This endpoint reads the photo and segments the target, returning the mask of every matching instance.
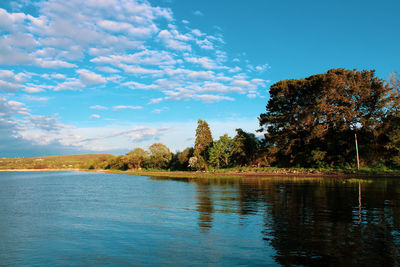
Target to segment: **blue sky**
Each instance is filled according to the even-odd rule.
[[[397,13],[400,8],[400,1],[229,1],[225,0],[211,1],[164,0],[143,1],[123,0],[58,0],[40,1],[0,1],[0,156],[22,157],[64,154],[91,153],[125,153],[136,147],[146,148],[154,142],[163,142],[174,152],[193,145],[197,119],[204,119],[209,123],[215,139],[226,133],[233,136],[237,127],[253,133],[258,127],[257,117],[265,110],[270,85],[282,79],[300,78],[340,67],[351,69],[375,69],[378,77],[386,79],[390,72],[399,71],[400,20]]]

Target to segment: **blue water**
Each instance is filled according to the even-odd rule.
[[[365,181],[322,180],[260,179],[166,179],[117,174],[67,172],[0,172],[0,266],[38,265],[43,266],[90,266],[111,265],[115,266],[142,265],[158,266],[162,265],[177,266],[217,265],[221,266],[244,265],[308,265],[326,263],[330,265],[344,265],[381,263],[386,266],[399,264],[400,194],[400,185],[397,180]]]

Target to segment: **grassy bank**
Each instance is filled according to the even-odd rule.
[[[205,171],[179,171],[157,170],[145,170],[147,169],[137,170],[132,169],[124,171],[118,170],[88,170],[90,171],[110,173],[126,174],[146,176],[173,177],[192,178],[224,177],[266,177],[266,176],[270,177],[274,176],[279,177],[286,176],[297,177],[295,176],[308,177],[400,177],[400,173],[399,170],[385,170],[373,168],[364,168],[359,170],[337,169],[316,169],[294,168],[277,168],[273,167],[251,168],[245,167],[247,168],[216,169]]]
[[[39,157],[27,158],[0,158],[0,170],[65,170],[86,169],[92,162],[105,161],[115,156],[107,154],[87,154],[85,155],[76,155],[54,156]]]
[[[106,154],[89,154],[87,155],[79,155],[57,156],[29,158],[0,158],[0,171],[44,171],[67,170],[97,171],[109,173],[115,173],[150,176],[175,177],[197,178],[195,177],[213,177],[217,176],[226,177],[226,176],[233,177],[254,176],[252,177],[278,176],[329,177],[400,177],[400,170],[396,169],[391,169],[383,165],[362,167],[358,170],[352,167],[342,168],[288,168],[266,167],[238,167],[222,169],[215,169],[211,168],[206,171],[180,171],[148,169],[131,169],[124,171],[111,169],[107,170],[100,168],[90,169],[89,166],[94,166],[93,162],[106,162],[110,159],[116,157]]]

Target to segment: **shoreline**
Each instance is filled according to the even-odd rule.
[[[29,172],[46,171],[84,171],[86,170],[78,169],[0,169],[0,172]]]
[[[273,177],[299,177],[322,178],[400,178],[400,173],[396,174],[385,174],[363,173],[353,173],[327,172],[326,173],[314,171],[314,172],[290,170],[291,171],[285,170],[257,172],[253,171],[236,172],[232,171],[228,172],[186,171],[148,171],[128,170],[124,171],[118,170],[109,170],[99,169],[95,170],[81,169],[0,169],[0,172],[28,172],[51,171],[77,171],[92,172],[116,174],[122,174],[144,176],[163,177],[186,178],[201,178],[224,177],[250,177],[254,178]]]

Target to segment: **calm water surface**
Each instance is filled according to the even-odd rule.
[[[343,266],[356,265],[391,266],[400,265],[400,180],[390,179],[307,179],[303,178],[233,179],[178,179],[154,178],[126,175],[77,172],[0,172],[0,266],[38,265],[51,266],[150,265],[154,266],[167,265],[178,266],[215,265],[229,266],[236,265],[318,265]]]

